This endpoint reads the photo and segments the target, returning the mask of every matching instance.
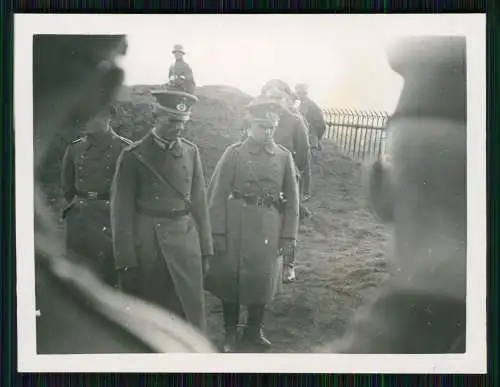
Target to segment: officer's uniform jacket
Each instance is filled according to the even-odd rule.
[[[66,220],[67,249],[79,255],[95,270],[108,281],[113,277],[113,265],[110,223],[109,219],[110,199],[110,190],[117,160],[123,148],[131,144],[130,140],[120,136],[111,129],[107,132],[80,138],[71,143],[66,149],[62,164],[61,182],[65,198],[69,203],[63,213]]]
[[[203,296],[201,255],[209,255],[213,254],[210,224],[206,196],[205,184],[199,151],[196,145],[183,138],[173,141],[168,145],[155,136],[153,130],[141,140],[124,150],[119,160],[112,188],[111,219],[113,230],[113,242],[115,257],[115,268],[120,269],[139,266],[152,262],[159,254],[165,260],[188,321],[203,330],[205,318]],[[173,185],[184,197],[179,197],[175,190],[156,177],[135,155],[140,155],[150,166]],[[190,213],[169,218],[165,212],[180,211],[187,208],[186,201],[191,202]]]
[[[182,59],[178,59],[170,66],[169,71],[169,78],[172,76],[184,76],[183,87],[187,93],[194,94],[196,89],[196,86],[193,72],[189,64]]]
[[[266,149],[249,138],[241,143],[233,144],[227,148],[215,169],[209,185],[208,194],[213,234],[226,235],[227,252],[218,254],[213,257],[206,279],[206,288],[221,299],[233,302],[237,301],[243,305],[254,304],[264,304],[272,300],[281,282],[282,261],[276,256],[280,245],[293,242],[297,239],[299,212],[299,198],[295,167],[291,153],[283,146],[273,143]],[[279,197],[281,191],[287,201],[281,211],[274,206],[256,205],[243,199],[240,195],[249,195],[255,197],[265,197],[266,193],[275,198]]]

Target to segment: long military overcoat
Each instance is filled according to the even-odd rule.
[[[282,145],[292,153],[296,166],[301,178],[300,186],[301,190],[301,194],[308,194],[311,190],[310,146],[308,129],[303,117],[297,112],[290,111],[281,115],[279,124],[274,135],[274,139],[276,143]]]
[[[295,168],[291,153],[283,147],[275,144],[269,149],[263,149],[250,138],[228,147],[216,167],[210,182],[208,192],[210,212],[213,234],[225,235],[227,249],[225,253],[216,253],[212,260],[206,279],[206,288],[222,300],[246,305],[267,303],[273,299],[281,281],[282,262],[277,253],[281,243],[289,243],[295,241],[297,237],[299,215],[298,211],[299,199]],[[287,201],[282,212],[273,207],[256,206],[234,198],[234,191],[244,194],[263,196],[264,192],[276,197],[282,192]]]
[[[156,142],[151,132],[141,140],[124,150],[119,159],[112,189],[111,219],[116,268],[135,267],[150,263],[158,256],[162,256],[167,265],[180,301],[187,319],[190,323],[201,330],[205,330],[205,312],[201,255],[209,255],[213,253],[205,184],[199,151],[196,145],[182,138],[170,149],[162,149]],[[168,211],[186,208],[186,202],[177,195],[171,187],[163,183],[135,156],[134,152],[140,155],[161,175],[165,177],[173,186],[191,200],[191,215],[171,219],[144,213],[144,209],[151,211]]]
[[[63,158],[61,179],[65,198],[69,203],[63,212],[66,223],[66,247],[98,275],[110,284],[114,284],[114,268],[110,224],[110,190],[117,160],[122,150],[133,142],[110,131],[90,137],[84,137],[75,141],[68,146]],[[86,198],[79,195],[91,192],[108,195],[101,200]]]

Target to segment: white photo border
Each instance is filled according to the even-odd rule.
[[[468,221],[467,236],[467,262],[467,352],[463,354],[421,355],[356,355],[334,354],[205,354],[40,355],[36,354],[36,333],[34,268],[33,131],[33,48],[33,34],[122,34],[130,23],[147,23],[147,18],[170,17],[167,15],[46,14],[16,14],[14,18],[14,85],[15,141],[16,211],[18,372],[180,372],[349,373],[485,373],[487,368],[486,315],[486,245],[487,241],[486,222],[486,14],[424,14],[320,15],[332,18],[332,23],[345,22],[373,29],[381,28],[388,23],[398,26],[398,35],[464,35],[467,39],[467,217]],[[218,15],[222,17],[250,17],[247,15]],[[288,17],[313,17],[317,15],[289,15]],[[182,17],[204,17],[201,15],[183,15]],[[271,17],[286,17],[286,15],[267,15]]]

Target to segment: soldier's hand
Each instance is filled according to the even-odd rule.
[[[308,201],[310,199],[311,195],[309,194],[304,194],[303,197],[303,201]]]
[[[210,265],[210,257],[212,256],[207,255],[203,255],[202,258],[202,270],[203,276],[205,276],[209,269]]]
[[[283,239],[281,241],[280,239],[279,255],[282,255],[285,260],[286,261],[293,258],[295,254],[295,250],[296,242],[291,240]]]
[[[221,253],[225,252],[227,248],[226,243],[226,235],[224,234],[214,234],[213,237],[213,243],[214,251],[217,252]]]

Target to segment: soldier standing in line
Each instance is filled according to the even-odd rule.
[[[310,149],[308,137],[308,130],[304,121],[299,114],[290,110],[291,100],[286,93],[278,89],[264,90],[265,96],[271,100],[276,102],[286,107],[280,114],[280,119],[279,124],[274,134],[274,141],[283,146],[291,152],[296,166],[298,188],[301,198],[301,202],[306,201],[310,198],[311,179],[310,158]],[[285,265],[285,278],[286,282],[291,282],[296,280],[295,267],[296,263],[294,254]],[[304,217],[307,210],[300,202],[300,218]]]
[[[186,92],[191,94],[195,94],[196,90],[196,86],[193,72],[189,64],[185,62],[184,58],[185,52],[182,45],[176,44],[173,48],[172,53],[175,58],[175,62],[170,66],[169,71],[169,83],[177,87],[181,88]]]
[[[110,223],[110,189],[118,158],[123,148],[131,144],[131,141],[116,134],[110,126],[110,120],[115,111],[114,106],[108,106],[103,109],[91,120],[84,125],[84,136],[74,141],[67,147],[63,158],[61,179],[65,198],[69,204],[62,213],[66,223],[67,250],[73,252],[85,260],[85,264],[107,283],[112,286],[116,285]]]
[[[263,331],[263,321],[266,304],[271,302],[282,280],[282,261],[279,254],[287,259],[293,256],[297,237],[299,216],[299,198],[295,167],[291,153],[284,147],[273,142],[273,134],[279,121],[279,112],[284,108],[275,102],[255,101],[246,107],[250,114],[249,138],[228,147],[219,161],[211,179],[208,192],[215,254],[206,278],[206,288],[222,301],[225,332],[224,352],[235,352],[240,305],[248,306],[248,322],[242,338],[244,343],[271,346]]]
[[[311,194],[310,161],[310,145],[307,124],[296,108],[293,107],[293,101],[288,93],[279,88],[273,87],[269,88],[266,83],[262,90],[262,97],[272,100],[286,107],[280,116],[280,122],[274,135],[274,139],[277,143],[282,145],[292,152],[299,175],[299,180],[300,192],[303,200],[308,200]]]
[[[173,88],[153,93],[158,102],[155,113],[157,125],[142,139],[124,150],[119,159],[112,189],[111,217],[115,258],[121,289],[169,309],[203,331],[205,327],[205,309],[203,283],[203,275],[208,264],[208,258],[213,252],[204,176],[198,147],[181,136],[185,123],[189,118],[192,105],[198,100],[195,96]]]
[[[298,106],[298,110],[305,119],[309,127],[309,131],[312,155],[315,156],[317,151],[321,149],[321,139],[326,129],[326,125],[323,113],[320,107],[308,97],[308,86],[302,83],[295,86],[295,94],[297,98]]]
[[[466,282],[467,198],[466,179],[467,163],[466,134],[466,39],[460,36],[421,36],[402,40],[389,53],[389,61],[392,68],[404,77],[405,83],[396,109],[388,125],[387,154],[371,166],[369,184],[370,199],[377,213],[384,221],[392,223],[394,227],[392,264],[396,265],[396,274],[356,313],[354,323],[343,339],[333,345],[330,351],[346,353],[405,353],[409,354],[464,353],[466,349]]]

